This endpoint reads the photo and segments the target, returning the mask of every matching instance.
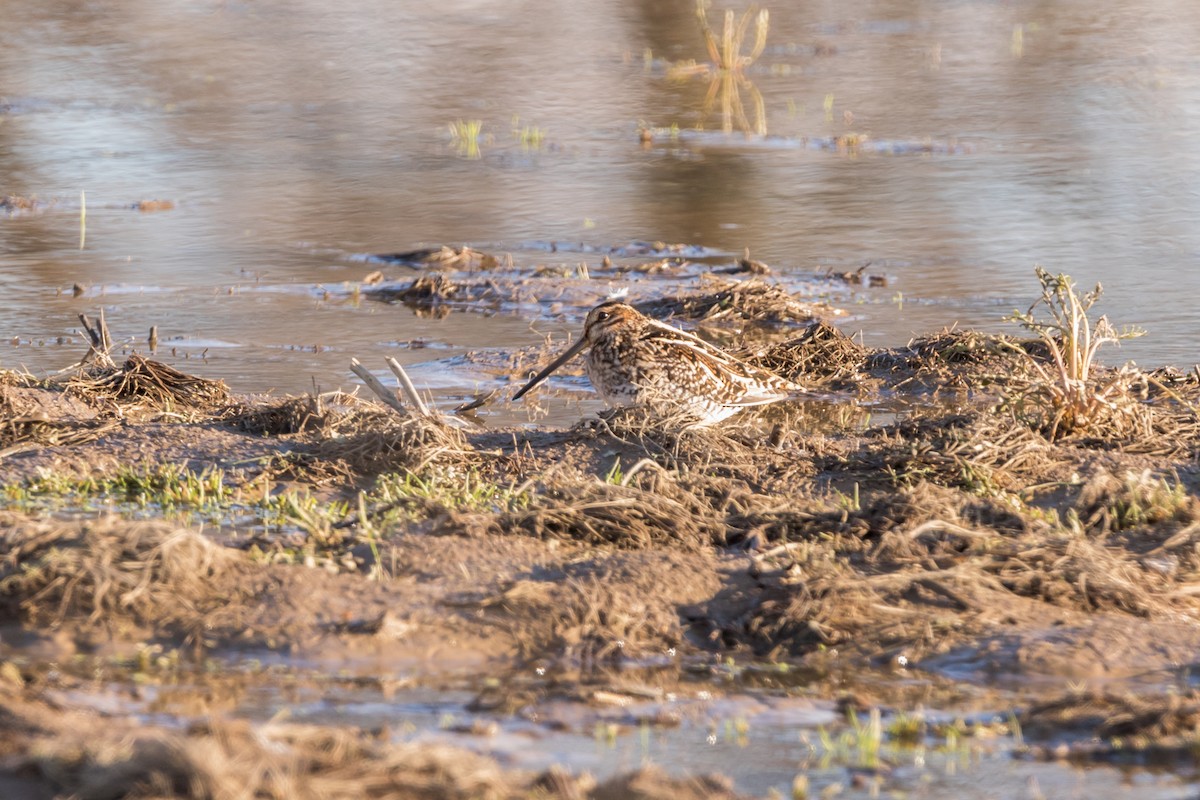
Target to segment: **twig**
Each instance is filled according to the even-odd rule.
[[[91,320],[86,314],[80,313],[78,317],[86,332],[91,342],[92,348],[99,348],[101,344],[101,340],[98,331],[94,329]]]
[[[110,354],[111,342],[104,316],[103,308],[101,308],[98,322],[94,324],[86,314],[79,314],[79,318],[90,340],[89,351],[80,362],[80,365],[85,364],[91,356],[103,366],[110,367],[115,365]]]
[[[98,324],[102,347],[105,354],[109,354],[111,350],[112,346],[111,338],[105,317],[103,306],[101,306],[99,313],[99,320]]]
[[[906,535],[910,540],[914,540],[928,533],[940,531],[969,540],[985,540],[991,538],[995,538],[996,534],[983,531],[971,530],[943,520],[934,519],[923,523],[912,530]]]
[[[352,358],[350,368],[352,372],[364,381],[365,385],[388,406],[404,417],[409,417],[409,412],[397,398],[394,393],[386,387],[368,370],[361,363],[357,358]]]
[[[661,474],[669,474],[669,471],[652,459],[648,458],[643,458],[634,464],[632,468],[626,473],[621,482],[621,486],[628,486],[633,478],[646,467],[651,467],[656,468]]]
[[[768,550],[755,555],[752,560],[759,562],[767,560],[783,554],[790,554],[793,549],[801,547],[808,543],[803,542],[789,542],[777,546]]]
[[[420,396],[411,380],[401,365],[393,357],[387,357],[385,362],[393,373],[398,378],[400,385],[406,396],[421,416],[428,417],[432,416],[430,411]]]
[[[462,414],[471,412],[482,407],[491,401],[500,391],[496,389],[476,393],[472,400],[466,402],[453,409],[453,414]]]
[[[1174,548],[1186,543],[1200,530],[1200,523],[1193,522],[1174,534],[1157,547],[1149,551],[1146,555],[1152,556]]]

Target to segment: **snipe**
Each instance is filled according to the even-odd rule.
[[[610,300],[591,309],[586,319],[582,337],[513,396],[517,399],[544,381],[549,375],[587,347],[586,369],[593,386],[610,407],[644,406],[661,415],[685,417],[691,427],[711,426],[744,408],[783,400],[802,392],[803,388],[766,370],[745,363],[697,337],[643,315],[628,304]]]

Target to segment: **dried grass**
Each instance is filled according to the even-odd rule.
[[[827,646],[854,648],[870,653],[897,645],[918,651],[937,642],[929,620],[941,617],[961,636],[987,626],[991,610],[1011,605],[1014,596],[1088,613],[1113,612],[1160,619],[1197,612],[1198,565],[1186,561],[1173,571],[1165,571],[1135,543],[1099,538],[1027,520],[1005,504],[922,483],[910,490],[876,494],[856,509],[814,508],[812,504],[756,503],[729,523],[759,534],[768,543],[782,542],[757,557],[764,590],[749,613],[722,626],[726,636],[747,642],[761,653],[800,655]],[[1195,521],[1195,503],[1185,505],[1178,522]]]
[[[84,420],[68,419],[54,420],[31,417],[23,418],[16,417],[5,420],[3,429],[0,429],[0,455],[9,454],[29,446],[69,446],[83,444],[98,439],[122,424],[120,420]]]
[[[519,531],[541,539],[556,539],[596,545],[613,545],[626,549],[640,549],[663,544],[695,551],[723,538],[725,526],[697,498],[682,490],[671,491],[664,485],[654,491],[596,481],[585,483],[566,481],[541,488],[528,510],[502,515],[495,519],[491,531]]]
[[[229,392],[223,381],[213,381],[184,373],[165,364],[131,354],[120,368],[94,367],[82,371],[67,382],[66,389],[92,404],[103,405],[114,404],[124,414],[143,407],[163,412],[190,411],[210,409],[229,400]]]
[[[755,366],[761,367],[790,380],[809,386],[819,383],[835,388],[858,386],[862,383],[869,351],[829,323],[818,321],[809,325],[801,335],[783,342],[778,342],[740,355]]]
[[[824,304],[808,302],[793,296],[779,286],[756,279],[735,280],[708,276],[705,280],[704,292],[635,303],[637,310],[656,319],[672,318],[697,322],[727,322],[732,321],[767,325],[806,324],[819,317],[835,315],[834,309]]]
[[[951,389],[960,391],[979,390],[1033,372],[1032,361],[1041,357],[1039,343],[1034,340],[1022,341],[1008,336],[972,330],[947,329],[940,332],[915,338],[904,347],[878,351],[868,356],[866,368],[894,389],[940,391]]]
[[[355,472],[362,474],[376,474],[388,471],[419,472],[433,463],[450,463],[464,467],[477,462],[478,456],[460,430],[442,423],[435,418],[419,417],[400,418],[392,412],[376,407],[365,407],[338,421],[335,435],[317,443],[314,454],[317,458],[344,462]]]
[[[241,581],[245,573],[239,554],[221,547],[194,531],[176,528],[164,523],[129,523],[114,517],[79,523],[33,523],[10,516],[7,528],[0,533],[0,594],[12,611],[40,625],[58,625],[68,619],[87,625],[109,624],[123,620],[191,633],[213,622],[209,617],[233,598],[253,591]]]
[[[981,567],[983,572],[998,578],[1006,589],[1014,594],[1038,599],[1053,605],[1089,611],[1117,610],[1145,618],[1167,611],[1174,604],[1169,597],[1176,581],[1155,570],[1148,569],[1123,548],[1107,546],[1082,537],[1065,535],[1030,537],[996,549]]]
[[[1054,440],[1069,435],[1088,435],[1099,429],[1115,430],[1118,436],[1142,427],[1136,399],[1131,391],[1140,378],[1133,368],[1101,369],[1095,357],[1103,345],[1142,335],[1143,331],[1135,329],[1117,330],[1103,315],[1093,322],[1087,315],[1102,293],[1101,285],[1080,295],[1073,280],[1064,274],[1052,275],[1039,266],[1035,270],[1042,287],[1041,297],[1024,313],[1015,313],[1011,318],[1038,336],[1049,353],[1048,365],[1030,357],[1029,363],[1035,373],[1033,377],[1009,384],[1004,401],[1014,416]],[[1041,305],[1049,316],[1046,320],[1035,317],[1033,313]]]
[[[281,436],[302,433],[311,433],[328,438],[339,434],[358,433],[376,424],[381,410],[377,404],[364,400],[353,394],[331,392],[326,394],[291,397],[272,402],[242,403],[233,404],[217,412],[217,417],[232,426],[249,433],[271,436]]]
[[[502,290],[501,285],[492,279],[474,280],[454,280],[441,272],[421,276],[401,287],[383,286],[367,289],[368,297],[386,302],[399,302],[419,311],[447,312],[446,304],[458,304],[473,306],[490,300],[499,301],[508,297],[517,290],[515,284],[503,282],[506,289]]]
[[[425,248],[411,251],[374,256],[379,260],[415,266],[424,266],[450,270],[493,269],[500,266],[504,260],[496,256],[465,246],[458,248],[443,245],[435,248]]]

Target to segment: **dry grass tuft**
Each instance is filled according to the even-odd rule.
[[[31,417],[9,417],[0,431],[0,452],[10,453],[26,447],[47,446],[67,446],[83,444],[99,438],[121,425],[120,420],[112,419],[105,420],[47,419]]]
[[[521,531],[538,538],[566,540],[594,545],[613,545],[626,549],[639,549],[668,544],[688,550],[697,550],[723,539],[724,525],[695,497],[682,490],[672,491],[665,486],[649,491],[633,486],[594,481],[590,483],[566,482],[544,487],[534,498],[529,509],[500,516],[492,523],[497,531]]]
[[[809,325],[801,335],[783,342],[774,343],[742,356],[749,362],[790,380],[810,385],[815,382],[834,387],[856,385],[861,382],[869,351],[829,323],[818,321]]]
[[[779,286],[756,279],[738,280],[708,277],[704,292],[641,302],[634,305],[639,311],[656,319],[672,318],[698,322],[727,322],[732,321],[767,325],[806,324],[820,317],[834,315],[834,310],[825,304],[808,302],[794,297]]]
[[[427,248],[397,253],[376,255],[378,259],[394,263],[451,270],[493,269],[502,265],[502,259],[494,255],[465,246],[458,248],[443,245],[436,248]]]
[[[1032,372],[1031,359],[1042,359],[1044,348],[1035,340],[1021,341],[1011,337],[972,330],[947,329],[940,332],[915,338],[903,347],[878,351],[867,358],[867,370],[897,389],[942,391],[947,389],[962,390],[975,390],[1002,383],[1014,376],[1028,375]]]
[[[727,523],[758,535],[769,545],[758,558],[763,591],[747,614],[718,624],[728,638],[747,642],[759,653],[803,655],[821,647],[857,648],[867,654],[898,645],[917,651],[937,643],[930,621],[953,625],[958,636],[986,627],[995,609],[1014,604],[1015,598],[1091,614],[1113,612],[1158,620],[1196,612],[1197,562],[1181,557],[1176,569],[1164,569],[1160,551],[1187,553],[1195,539],[1196,504],[1174,487],[1160,481],[1126,479],[1119,494],[1097,509],[1094,491],[1082,493],[1078,504],[1092,515],[1071,530],[1021,516],[1010,505],[923,482],[909,490],[877,492],[852,508],[757,501]],[[1105,536],[1132,520],[1142,525],[1172,520],[1178,532],[1147,553],[1153,543]]]
[[[228,424],[246,432],[270,436],[279,436],[300,433],[313,433],[327,437],[350,433],[358,433],[377,424],[380,407],[372,401],[365,401],[356,395],[335,391],[323,394],[291,397],[269,403],[257,402],[233,404],[218,412],[217,416]]]
[[[329,423],[329,413],[322,406],[318,399],[310,395],[301,397],[290,397],[271,404],[239,404],[228,407],[220,415],[226,423],[244,432],[268,436],[280,436],[325,429]]]
[[[242,583],[243,571],[239,555],[217,545],[196,532],[160,523],[128,523],[113,517],[78,524],[18,522],[15,517],[0,535],[0,594],[15,611],[40,625],[58,625],[68,618],[92,625],[127,620],[194,633],[213,621],[208,616],[219,611],[231,598],[253,591]]]
[[[440,272],[429,275],[421,276],[408,285],[390,295],[390,299],[410,304],[421,304],[432,305],[458,298],[462,293],[462,288]]]
[[[947,329],[940,332],[915,338],[908,344],[908,349],[918,364],[932,362],[951,364],[993,365],[1000,369],[1006,369],[1026,351],[1022,343],[1010,337],[973,330],[959,330]]]
[[[337,422],[337,435],[319,442],[315,454],[318,458],[343,462],[358,474],[376,474],[389,471],[419,472],[433,463],[450,463],[466,467],[476,462],[479,458],[460,430],[449,426],[433,418],[417,417],[401,418],[391,411],[376,407],[365,407]]]
[[[95,367],[79,373],[67,382],[67,390],[94,404],[116,404],[123,413],[147,407],[156,411],[187,411],[211,408],[229,401],[229,392],[223,381],[214,381],[186,374],[165,364],[131,354],[120,368]]]

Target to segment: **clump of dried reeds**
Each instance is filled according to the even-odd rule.
[[[215,381],[187,374],[167,365],[135,354],[128,357],[120,367],[98,365],[82,370],[66,383],[68,390],[88,401],[96,403],[115,403],[124,411],[146,406],[157,411],[172,411],[205,409],[229,401],[229,391],[223,381]]]
[[[1047,349],[1049,365],[1031,356],[1027,359],[1035,375],[1030,379],[1019,378],[1009,383],[1004,403],[1017,418],[1026,422],[1052,440],[1072,435],[1088,435],[1106,427],[1121,433],[1139,425],[1137,400],[1130,392],[1139,375],[1129,367],[1112,370],[1103,369],[1096,361],[1097,353],[1103,345],[1142,335],[1143,331],[1136,329],[1115,329],[1104,315],[1093,321],[1087,314],[1101,296],[1102,286],[1080,294],[1074,281],[1065,274],[1053,275],[1040,266],[1035,270],[1042,289],[1041,296],[1024,312],[1015,312],[1011,318],[1038,336]],[[1045,319],[1034,315],[1040,305],[1050,316]]]
[[[808,385],[816,381],[836,385],[857,382],[865,365],[869,352],[864,346],[855,341],[827,322],[817,321],[810,324],[801,335],[782,342],[776,342],[746,356],[747,361],[788,379]]]
[[[757,279],[741,280],[710,278],[705,283],[702,292],[669,297],[638,303],[635,307],[643,313],[658,319],[669,317],[698,322],[721,322],[734,321],[768,325],[783,324],[806,324],[819,317],[834,314],[828,305],[804,301],[790,294],[778,285]]]

